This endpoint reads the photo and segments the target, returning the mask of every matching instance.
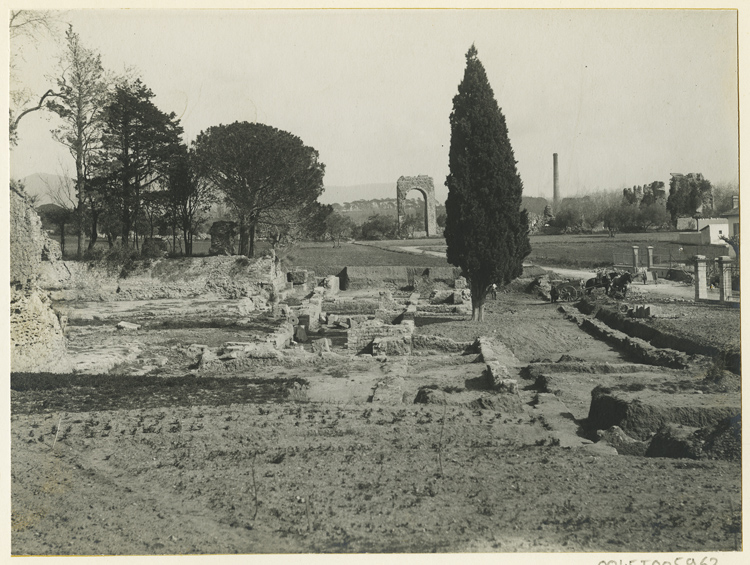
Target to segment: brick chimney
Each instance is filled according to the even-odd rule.
[[[558,153],[553,153],[553,211],[556,212],[559,210],[560,197],[559,190],[559,184],[558,161]]]
[[[734,208],[738,208],[739,206],[739,195],[733,195],[732,198],[732,207]]]

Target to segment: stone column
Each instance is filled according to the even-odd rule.
[[[694,258],[694,273],[695,295],[695,301],[703,300],[707,299],[707,282],[706,278],[707,272],[707,260],[705,256],[701,255],[696,255]]]
[[[633,272],[637,274],[639,267],[639,247],[637,246],[632,246],[633,250]]]
[[[731,260],[729,256],[720,256],[718,259],[720,278],[719,286],[720,296],[720,301],[724,302],[732,297],[731,270]]]
[[[648,269],[653,269],[654,265],[653,252],[653,246],[648,246],[647,249],[647,265]]]

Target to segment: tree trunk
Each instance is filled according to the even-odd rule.
[[[472,282],[470,286],[472,302],[472,316],[471,321],[482,322],[484,317],[484,307],[487,291],[486,285],[482,284],[476,284]]]
[[[80,260],[83,253],[83,208],[85,192],[84,191],[85,175],[83,161],[83,151],[81,145],[77,145],[76,154],[76,193],[77,203],[76,207],[77,239],[77,248],[76,257]],[[79,127],[78,139],[81,140],[81,132]]]
[[[246,255],[248,246],[247,243],[248,238],[247,227],[247,222],[245,216],[241,215],[239,219],[240,220],[239,227],[239,242],[238,255]]]
[[[185,249],[184,253],[186,257],[192,257],[192,244],[190,232],[184,229],[183,228],[183,233],[184,249]]]
[[[77,222],[77,253],[76,251],[77,258],[81,259],[83,252],[83,247],[84,233],[81,216],[79,214]]]
[[[255,238],[256,226],[254,222],[249,226],[248,233],[248,248],[247,257],[252,258],[254,257],[255,244]]]
[[[65,249],[65,224],[63,223],[59,225],[60,229],[60,242],[61,254],[64,259]]]
[[[99,212],[92,210],[91,217],[91,227],[90,240],[88,246],[88,250],[92,250],[97,241],[98,235],[98,218]]]

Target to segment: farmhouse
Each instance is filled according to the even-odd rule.
[[[729,226],[727,218],[699,218],[695,221],[696,231],[680,232],[679,237],[679,243],[699,245],[720,245],[724,243],[721,237],[729,235]]]
[[[733,208],[721,216],[726,219],[729,226],[728,237],[739,235],[740,227],[739,195],[733,195],[732,200]]]

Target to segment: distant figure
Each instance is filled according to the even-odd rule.
[[[495,300],[497,297],[497,284],[495,283],[493,283],[490,288],[491,295],[493,300]]]
[[[550,295],[551,303],[555,303],[558,300],[559,296],[559,292],[556,286],[553,286],[550,291]]]

